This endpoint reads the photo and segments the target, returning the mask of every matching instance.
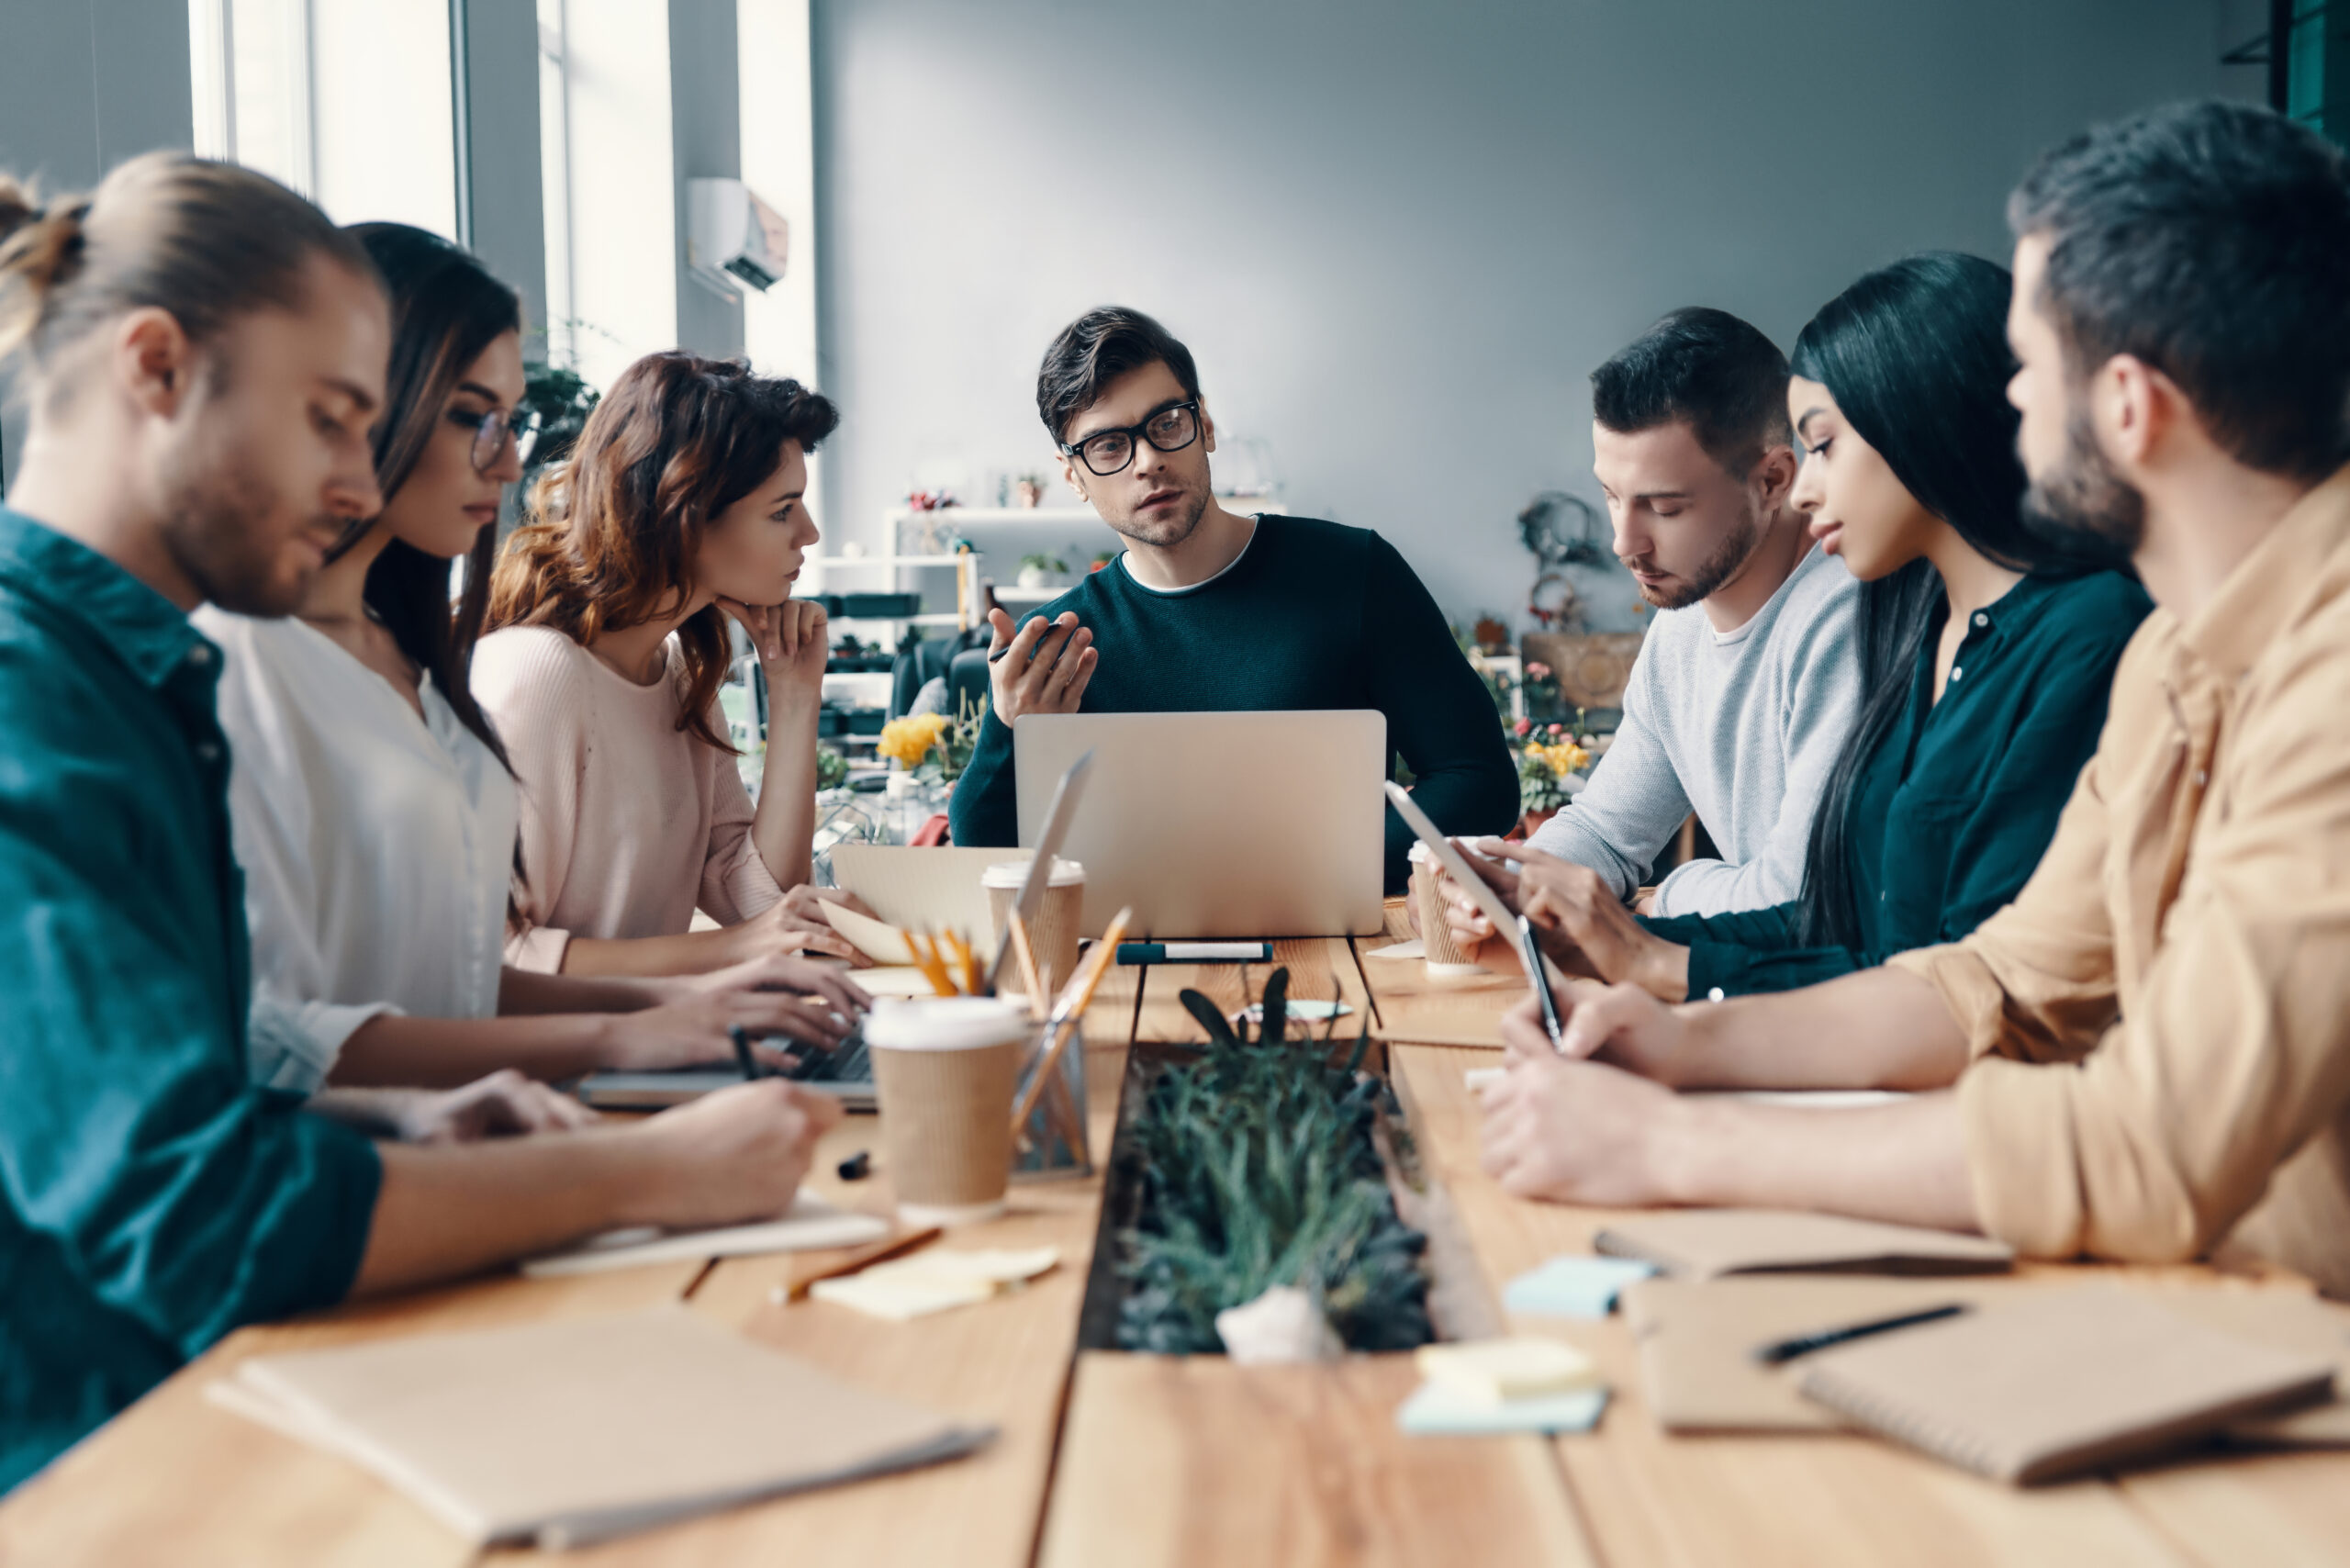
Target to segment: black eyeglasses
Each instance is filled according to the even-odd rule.
[[[1162,454],[1184,449],[1199,438],[1198,400],[1193,399],[1161,407],[1138,425],[1094,431],[1077,443],[1059,446],[1064,455],[1079,457],[1092,474],[1106,477],[1123,471],[1132,463],[1138,436]]]
[[[470,449],[470,460],[477,474],[486,476],[498,465],[509,434],[514,441],[518,459],[524,458],[540,428],[540,415],[531,409],[476,410],[453,406],[447,413],[452,422],[475,431]]]

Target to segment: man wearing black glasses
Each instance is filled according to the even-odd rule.
[[[1416,778],[1416,797],[1438,824],[1452,834],[1503,833],[1517,819],[1517,783],[1489,699],[1424,586],[1390,543],[1370,531],[1272,513],[1253,517],[1226,510],[1212,494],[1209,459],[1217,439],[1188,349],[1148,315],[1114,306],[1092,310],[1063,330],[1046,353],[1038,376],[1038,410],[1061,454],[1064,477],[1129,544],[1125,554],[1017,629],[1001,610],[991,612],[991,712],[950,808],[957,845],[1011,846],[1018,842],[1011,723],[1024,713],[1378,709],[1386,713],[1390,744]],[[1390,812],[1385,871],[1391,891],[1404,885],[1411,832]]]

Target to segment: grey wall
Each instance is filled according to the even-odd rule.
[[[140,152],[161,147],[187,148],[192,142],[192,95],[186,0],[0,0],[0,172],[38,178],[50,194],[86,189],[112,166]],[[13,410],[0,416],[0,453],[11,476],[22,422]]]
[[[1032,403],[1035,364],[1053,331],[1085,307],[1115,299],[1155,312],[1194,348],[1207,397],[1227,432],[1270,442],[1292,509],[1376,528],[1396,542],[1453,615],[1489,606],[1520,616],[1531,574],[1512,518],[1537,490],[1563,487],[1590,497],[1587,371],[1665,309],[1702,302],[1744,314],[1785,344],[1812,310],[1863,270],[1917,249],[1948,245],[2006,258],[2002,196],[2035,151],[2094,118],[2186,95],[2260,95],[2261,70],[2217,66],[2230,20],[2209,0],[816,0],[814,28],[824,380],[846,411],[830,462],[829,531],[878,543],[877,513],[906,490],[918,465],[1042,468],[1051,454]],[[1628,622],[1629,579],[1617,579],[1600,604],[1609,624]]]
[[[741,302],[726,300],[694,277],[688,268],[688,180],[697,177],[741,177],[740,85],[735,0],[669,0],[672,118],[677,247],[678,346],[707,355],[728,357],[743,353],[744,319]]]

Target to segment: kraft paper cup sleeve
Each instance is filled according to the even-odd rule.
[[[1084,886],[1082,879],[1069,881],[1058,878],[1046,890],[1029,935],[1048,1002],[1075,971],[1080,958]],[[999,944],[1009,944],[1010,913],[1018,894],[1015,889],[989,888],[995,932]],[[1015,959],[1007,963],[999,980],[999,992],[1025,994],[1025,980]]]
[[[1453,938],[1447,918],[1447,905],[1440,890],[1440,873],[1431,860],[1422,859],[1413,867],[1412,891],[1417,902],[1427,973],[1436,976],[1457,976],[1482,972],[1482,967],[1462,953]]]
[[[966,1219],[981,1218],[1001,1207],[1007,1187],[1013,1150],[1009,1122],[1022,1043],[1015,1039],[976,1048],[928,1049],[875,1047],[871,1050],[890,1177],[901,1213]]]

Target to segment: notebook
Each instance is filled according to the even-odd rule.
[[[1030,859],[1034,851],[1009,847],[922,847],[843,843],[830,850],[832,865],[838,886],[858,897],[888,926],[912,931],[953,931],[969,942],[983,961],[992,958],[995,945],[991,901],[979,880],[990,865]]]
[[[2216,1432],[2232,1420],[2330,1398],[2334,1368],[2328,1360],[2253,1343],[2192,1321],[2144,1294],[2106,1286],[2028,1294],[1942,1321],[1848,1343],[1805,1359],[1798,1387],[1803,1395],[1868,1429],[1994,1480],[2021,1484],[2049,1481],[2166,1450]]]
[[[1997,1276],[1937,1280],[1779,1274],[1738,1276],[1702,1282],[1652,1279],[1629,1285],[1622,1295],[1622,1310],[1637,1344],[1646,1406],[1661,1427],[1673,1431],[1824,1431],[1841,1425],[1830,1410],[1804,1399],[1796,1389],[1807,1360],[1774,1367],[1756,1363],[1751,1352],[1758,1344],[1954,1302],[1978,1306],[2077,1286]],[[2302,1352],[2334,1362],[2338,1393],[2350,1393],[2350,1308],[2295,1290],[2221,1287],[2163,1288],[2154,1297],[2169,1310],[2253,1342]],[[2326,1405],[2230,1423],[2231,1439],[2267,1446],[2350,1446],[2350,1402],[2339,1398]]]
[[[858,1246],[879,1239],[893,1228],[886,1219],[841,1209],[802,1192],[784,1218],[756,1224],[677,1231],[643,1227],[602,1233],[552,1253],[524,1260],[519,1267],[525,1277],[541,1278],[613,1271],[689,1259],[703,1259]]]
[[[750,1500],[822,1486],[958,1457],[994,1434],[845,1383],[809,1365],[727,1331],[684,1305],[635,1316],[580,1318],[252,1358],[207,1393],[217,1403],[370,1470],[471,1542],[529,1541],[547,1550],[572,1547]]]
[[[1803,1212],[1737,1209],[1690,1209],[1647,1214],[1612,1224],[1595,1235],[1595,1251],[1649,1261],[1669,1276],[1701,1279],[1737,1273],[1798,1271],[1900,1273],[1959,1273],[2003,1271],[2010,1265],[2013,1252],[2004,1244],[1978,1237]]]

